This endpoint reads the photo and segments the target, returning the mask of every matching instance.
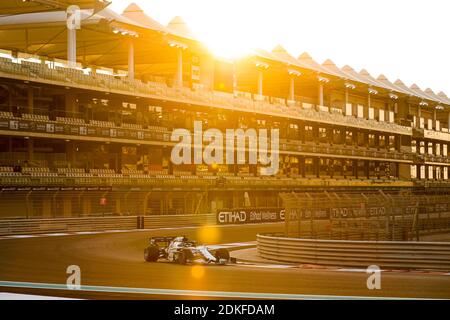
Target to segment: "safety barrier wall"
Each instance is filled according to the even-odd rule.
[[[430,242],[386,242],[364,241],[319,240],[297,239],[264,235],[257,235],[258,254],[263,258],[280,262],[340,266],[362,267],[366,268],[372,265],[376,265],[382,268],[400,268],[429,269],[450,270],[450,243]]]
[[[215,214],[210,214],[206,215],[187,215],[165,216],[143,216],[144,224],[144,228],[153,228],[172,227],[195,226],[210,225],[214,225],[216,221],[216,217]]]
[[[138,216],[116,217],[102,217],[51,219],[27,219],[5,220],[0,220],[0,236],[11,235],[36,234],[70,232],[121,230],[148,229],[166,227],[185,227],[192,226],[211,225],[215,223],[215,214],[209,214],[207,215],[186,215],[164,216]]]

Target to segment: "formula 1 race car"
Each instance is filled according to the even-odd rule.
[[[211,263],[224,265],[231,262],[235,263],[236,259],[230,257],[229,251],[223,248],[215,249],[211,249],[203,245],[201,246],[197,246],[196,242],[190,240],[183,236],[179,237],[153,237],[149,239],[150,243],[148,247],[144,251],[144,259],[148,262],[156,262],[161,259],[171,262],[175,262],[184,265],[188,263],[202,262],[207,264]]]

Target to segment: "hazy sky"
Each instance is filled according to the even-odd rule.
[[[134,2],[143,8],[149,16],[165,25],[175,16],[179,15],[186,21],[195,35],[219,55],[228,56],[245,52],[252,48],[261,48],[270,50],[278,44],[282,45],[295,57],[306,50],[317,61],[321,63],[329,57],[340,67],[348,64],[358,71],[364,67],[376,78],[381,72],[394,82],[398,77],[408,85],[416,83],[423,89],[429,87],[436,92],[443,91],[450,97],[450,0],[309,0],[136,0],[113,0],[111,8],[121,13],[128,4]]]

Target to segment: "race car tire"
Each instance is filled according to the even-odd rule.
[[[182,265],[185,265],[186,263],[187,258],[184,252],[183,251],[179,253],[178,256],[178,263]]]
[[[228,250],[223,248],[219,248],[215,253],[215,258],[218,260],[216,261],[225,260],[229,261],[230,259],[230,254]]]
[[[145,261],[150,262],[155,262],[158,260],[159,256],[159,247],[157,246],[148,246],[144,251],[144,257]]]
[[[187,249],[183,250],[178,254],[178,263],[182,265],[188,264],[186,263],[193,258],[192,253],[190,250],[185,250]]]

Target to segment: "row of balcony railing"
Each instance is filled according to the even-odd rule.
[[[439,154],[419,154],[413,150],[409,152],[404,150],[400,151],[394,148],[360,146],[343,144],[339,143],[331,145],[327,143],[305,142],[298,140],[288,140],[282,139],[280,142],[280,150],[287,152],[295,152],[325,154],[335,156],[346,156],[372,158],[380,159],[406,161],[425,162],[450,163],[450,158],[443,153]],[[119,134],[112,129],[114,132],[107,132],[108,137],[116,137],[162,141],[168,142],[170,133],[169,129],[165,127],[151,126],[145,129],[140,129],[123,125],[122,127],[114,127],[118,129],[125,129],[135,131],[150,131],[156,134],[143,135],[133,134],[128,136]],[[70,126],[81,126],[81,122],[76,121],[70,118],[56,118],[57,122],[48,121],[40,117],[35,118],[28,116],[20,118],[16,117],[10,112],[1,112],[0,118],[13,119],[18,120],[22,119],[38,123],[43,121],[47,123],[62,123],[69,126],[62,132],[52,131],[48,133],[74,134]],[[104,138],[105,134],[101,129],[106,127],[99,121],[90,121],[89,126],[98,128],[98,130],[90,131],[83,134],[79,131],[78,135],[100,136]],[[19,129],[25,131],[29,130],[33,131],[32,126],[27,129]],[[21,126],[17,125],[16,130]]]
[[[414,153],[402,152],[395,150],[382,149],[362,147],[358,148],[352,145],[348,145],[338,144],[334,145],[324,144],[311,144],[313,143],[300,144],[294,142],[290,143],[280,143],[280,150],[285,151],[293,151],[305,153],[313,153],[337,156],[348,156],[355,157],[374,158],[391,160],[414,161]],[[443,157],[443,161],[450,161],[450,159]]]
[[[234,188],[259,188],[263,189],[278,188],[313,187],[325,187],[329,186],[342,187],[374,187],[386,185],[386,186],[409,187],[413,185],[412,181],[401,180],[394,178],[376,179],[378,178],[366,179],[348,178],[344,179],[330,178],[275,178],[251,177],[230,178],[187,176],[149,176],[145,178],[119,177],[48,177],[44,176],[38,177],[23,176],[9,177],[0,175],[0,182],[3,188],[10,186],[30,187],[50,187],[55,186],[62,187],[66,186],[71,187],[89,186],[132,187],[177,188],[217,188],[221,189]]]
[[[184,87],[169,87],[165,83],[151,82],[143,82],[139,80],[131,80],[127,78],[90,72],[89,75],[82,70],[61,67],[51,68],[46,63],[38,63],[23,61],[18,64],[6,58],[0,58],[0,71],[10,74],[24,77],[32,81],[56,81],[65,86],[83,86],[87,89],[94,89],[108,91],[120,91],[126,94],[149,96],[154,96],[164,99],[173,99],[181,102],[198,104],[248,112],[253,112],[291,118],[362,128],[372,130],[389,132],[406,135],[412,135],[412,127],[403,126],[396,123],[365,119],[348,116],[339,113],[331,112],[329,108],[321,106],[314,106],[311,110],[311,105],[303,103],[292,103],[280,98],[262,97],[250,94],[229,93],[200,89],[202,88],[192,89]]]

